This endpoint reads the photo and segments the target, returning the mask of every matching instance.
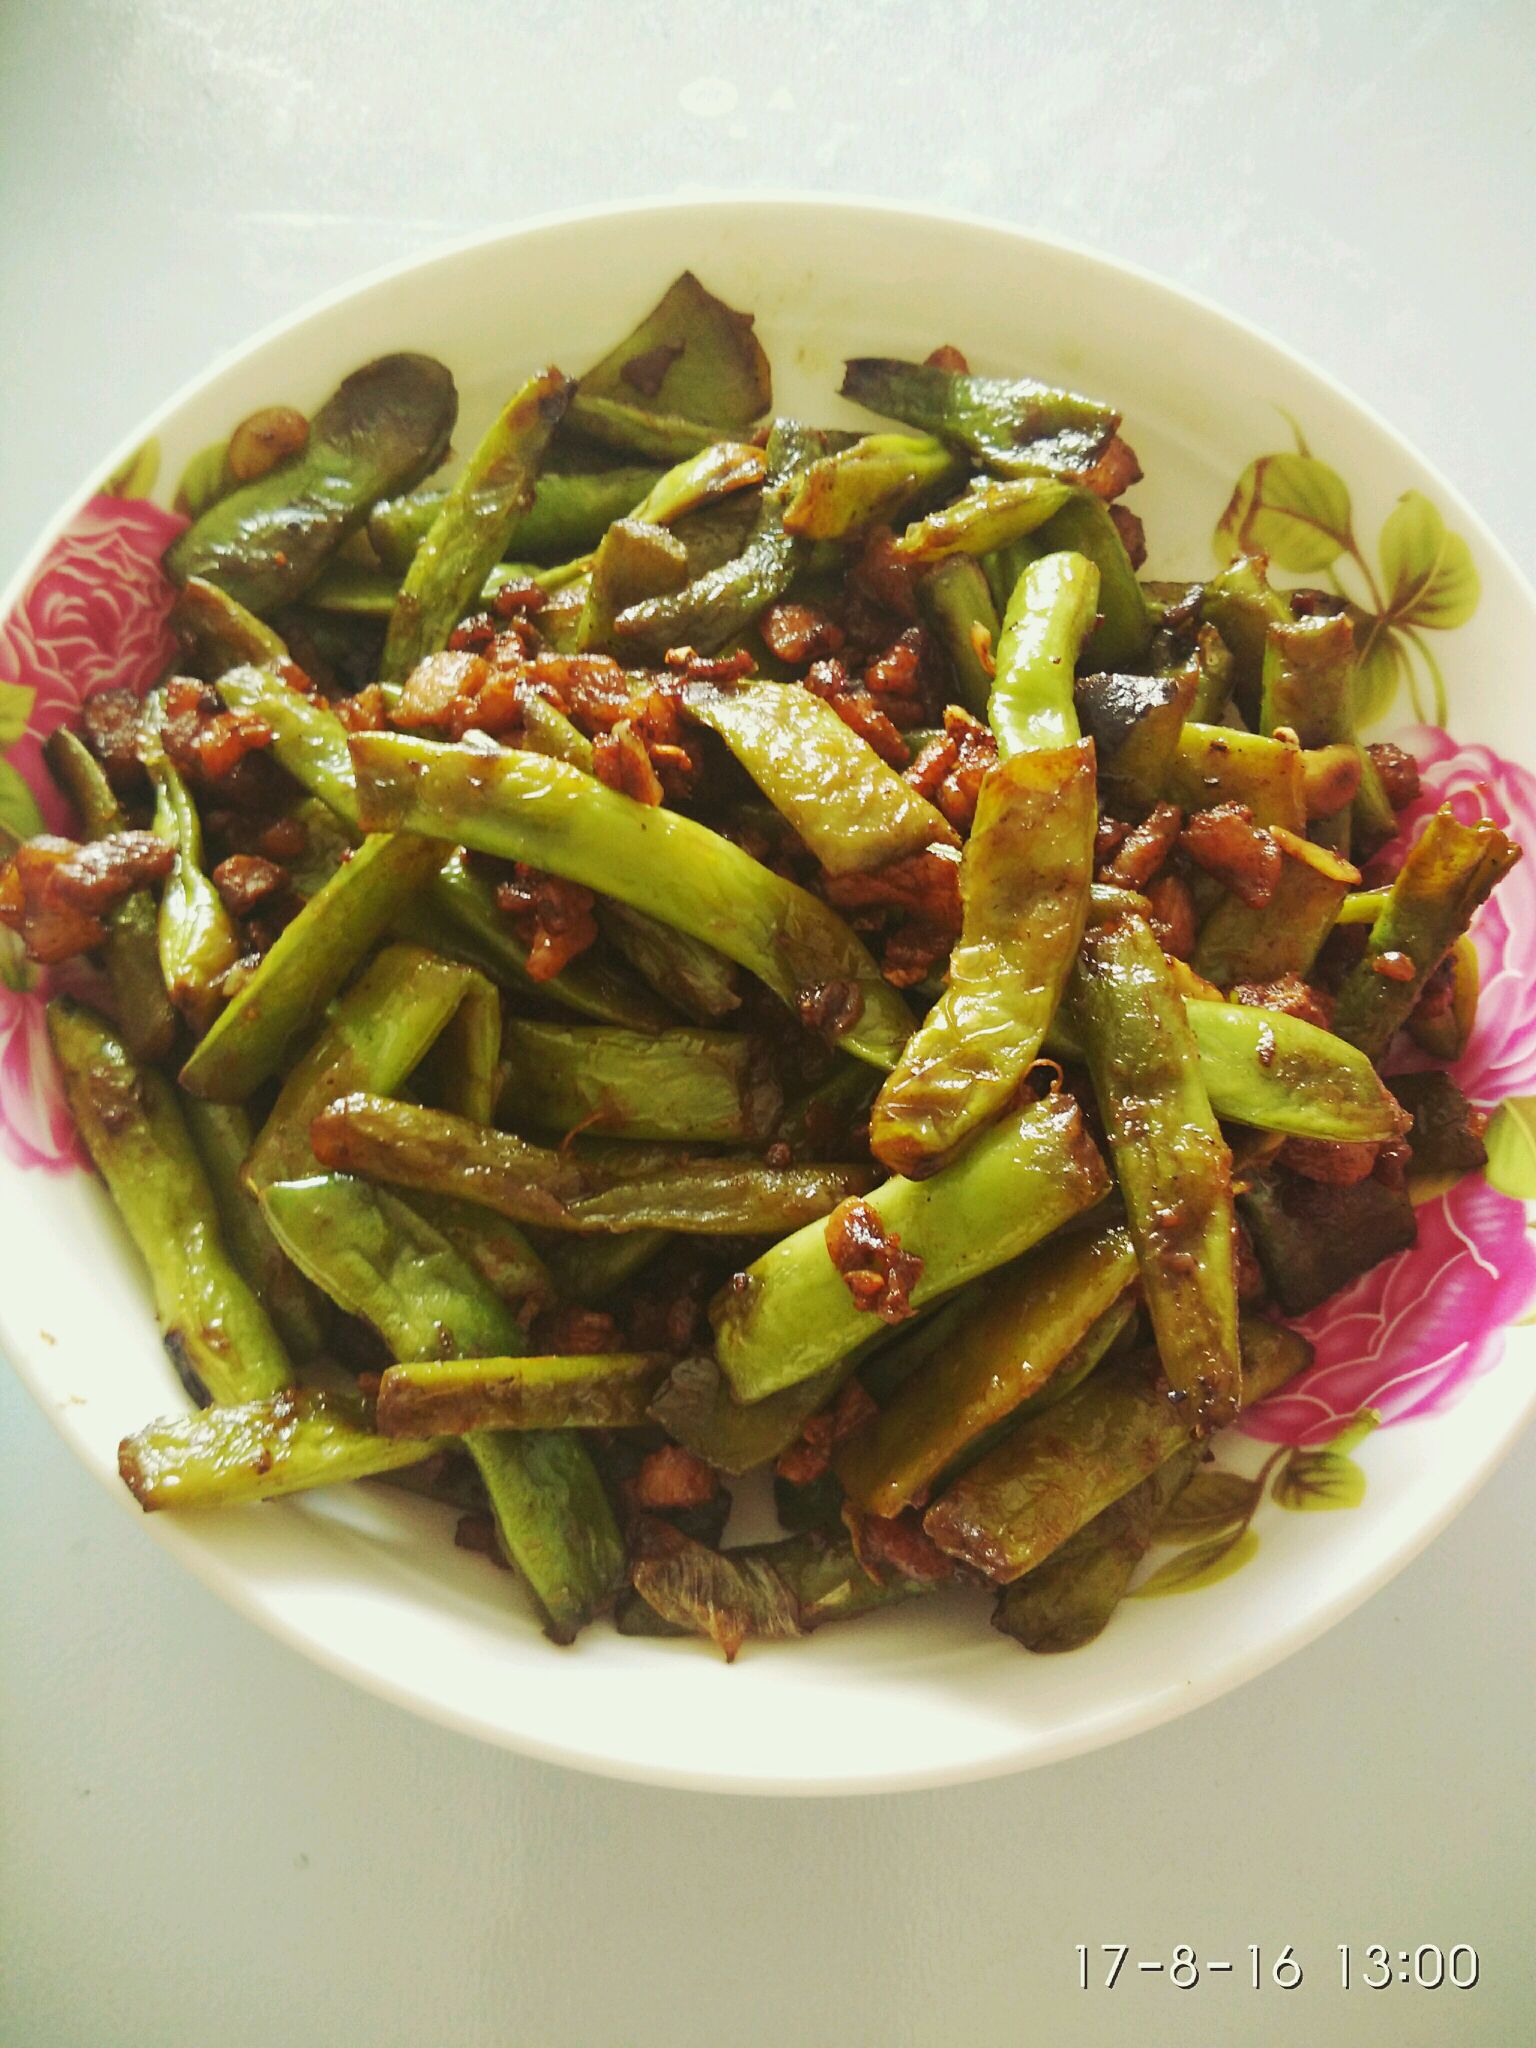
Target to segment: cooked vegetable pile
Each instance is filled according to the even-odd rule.
[[[630,336],[576,383],[546,367],[520,388],[444,486],[457,392],[440,363],[396,354],[355,371],[311,419],[274,407],[197,460],[183,489],[191,522],[166,555],[184,659],[149,697],[99,692],[47,751],[81,834],[20,844],[0,870],[0,917],[56,975],[50,1031],[78,1128],[150,1273],[168,1350],[198,1407],[124,1441],[122,1476],[147,1510],[252,1501],[355,1478],[391,1479],[454,1506],[460,1542],[516,1570],[560,1643],[605,1611],[634,1634],[785,1637],[957,1583],[998,1587],[996,1626],[1036,1651],[1076,1646],[1102,1630],[1211,1432],[1306,1368],[1310,1347],[1282,1324],[1414,1240],[1414,1181],[1480,1165],[1482,1120],[1439,1067],[1465,1044],[1477,995],[1468,921],[1520,852],[1494,824],[1434,815],[1407,849],[1394,843],[1415,763],[1354,733],[1350,608],[1328,592],[1272,588],[1257,556],[1196,584],[1142,581],[1142,525],[1120,500],[1141,472],[1109,406],[1023,379],[973,376],[961,354],[849,361],[842,392],[884,422],[863,437],[772,416],[770,371],[751,324],[685,274]],[[733,1478],[772,1466],[781,1538],[722,1548]]]

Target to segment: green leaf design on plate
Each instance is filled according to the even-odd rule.
[[[18,770],[10,763],[0,760],[0,846],[9,839],[18,842],[44,830],[44,822],[32,793]]]
[[[1363,1408],[1329,1440],[1328,1448],[1339,1453],[1352,1451],[1381,1426],[1382,1418],[1379,1412],[1370,1408]]]
[[[1218,1582],[1242,1568],[1258,1550],[1258,1538],[1251,1529],[1245,1528],[1234,1537],[1222,1536],[1197,1543],[1179,1552],[1150,1575],[1131,1597],[1155,1598],[1192,1591]]]
[[[1500,1192],[1519,1199],[1536,1200],[1536,1097],[1510,1097],[1501,1102],[1490,1123],[1485,1138],[1487,1152],[1486,1179]]]
[[[1325,1447],[1294,1450],[1275,1478],[1270,1495],[1279,1506],[1293,1512],[1339,1510],[1358,1506],[1366,1494],[1366,1474],[1349,1454],[1382,1423],[1379,1412],[1366,1407],[1340,1427]]]
[[[159,440],[152,437],[145,442],[115,471],[106,479],[102,487],[105,494],[126,499],[149,497],[159,472],[161,455]]]
[[[24,735],[35,697],[35,689],[12,682],[0,681],[0,752],[12,745]]]
[[[1279,1471],[1272,1486],[1271,1497],[1280,1507],[1292,1511],[1331,1511],[1357,1507],[1366,1493],[1366,1474],[1352,1458],[1332,1448],[1295,1451]]]
[[[229,476],[227,465],[228,439],[210,444],[191,457],[183,470],[173,498],[174,508],[194,520],[232,489],[234,480]]]
[[[1379,547],[1390,617],[1418,627],[1445,630],[1465,623],[1476,609],[1480,595],[1480,581],[1465,538],[1447,528],[1439,511],[1421,492],[1405,492],[1382,528]]]
[[[1214,541],[1217,557],[1225,562],[1240,552],[1263,551],[1276,565],[1301,574],[1325,569],[1353,545],[1351,503],[1347,486],[1330,466],[1307,454],[1274,453],[1258,457],[1244,471],[1217,526]]]
[[[1173,1541],[1191,1537],[1213,1535],[1248,1519],[1255,1504],[1259,1482],[1234,1472],[1208,1467],[1197,1472],[1165,1510],[1156,1530],[1158,1541]]]
[[[1400,638],[1387,626],[1373,621],[1363,634],[1357,632],[1357,642],[1363,650],[1354,672],[1352,691],[1356,725],[1363,728],[1378,723],[1392,707],[1404,680],[1406,653]]]

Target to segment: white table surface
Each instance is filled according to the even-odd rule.
[[[1448,1535],[1336,1632],[1227,1700],[1132,1743],[1010,1782],[838,1803],[739,1801],[629,1787],[538,1766],[422,1725],[322,1674],[218,1605],[87,1480],[9,1373],[0,1372],[0,2032],[8,2048],[343,2048],[741,2044],[1269,2043],[1516,2044],[1533,2036],[1532,1500],[1536,1439],[1527,1438]],[[1524,4],[1023,7],[1004,0],[777,0],[734,5],[264,0],[0,0],[0,581],[66,492],[146,409],[247,331],[369,267],[532,212],[613,198],[782,184],[960,205],[1080,239],[1216,297],[1312,356],[1399,425],[1460,485],[1526,563],[1535,540],[1531,81],[1536,29]],[[1076,1990],[1076,1942],[1223,1955],[1294,1944],[1308,1974],[1296,1992],[1126,1977],[1113,1992]],[[1475,1943],[1484,1961],[1476,1991],[1336,1990],[1336,1943]]]

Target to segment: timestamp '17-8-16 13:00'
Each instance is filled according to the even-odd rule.
[[[1113,1989],[1129,1975],[1159,1976],[1179,1990],[1193,1989],[1206,1979],[1245,1982],[1253,1989],[1295,1990],[1305,1981],[1306,1973],[1291,1944],[1273,1951],[1256,1942],[1247,1945],[1246,1960],[1201,1957],[1190,1944],[1176,1944],[1166,1958],[1132,1959],[1128,1944],[1103,1943],[1096,1945],[1103,1964],[1096,1968],[1092,1945],[1076,1944],[1079,1989]],[[1481,1963],[1476,1949],[1465,1943],[1446,1948],[1430,1943],[1396,1950],[1384,1945],[1336,1944],[1336,1982],[1341,1989],[1384,1989],[1395,1984],[1425,1989],[1469,1990],[1478,1983]]]

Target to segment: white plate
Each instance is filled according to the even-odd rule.
[[[135,1521],[240,1609],[322,1664],[426,1716],[531,1754],[606,1773],[687,1787],[782,1793],[872,1790],[963,1781],[1064,1757],[1152,1726],[1262,1671],[1349,1611],[1440,1529],[1488,1473],[1536,1402],[1529,1332],[1497,1330],[1529,1307],[1529,1252],[1509,1206],[1498,1210],[1505,1249],[1484,1256],[1460,1212],[1441,1220],[1457,1269],[1406,1268],[1394,1302],[1371,1292],[1362,1315],[1397,1314],[1380,1383],[1398,1348],[1437,1412],[1377,1430],[1355,1454],[1368,1485],[1349,1513],[1286,1514],[1267,1497],[1253,1525],[1258,1548],[1242,1569],[1188,1597],[1129,1601],[1094,1647],[1064,1658],[1029,1658],[990,1632],[981,1599],[895,1611],[795,1644],[748,1648],[732,1669],[701,1644],[621,1639],[601,1624],[563,1652],[545,1643],[505,1575],[452,1548],[439,1511],[377,1488],[221,1515],[140,1518],[115,1475],[118,1438],[184,1401],[158,1344],[138,1266],[100,1190],[81,1174],[26,1170],[0,1156],[0,1335],[39,1402]],[[390,348],[425,349],[448,362],[462,390],[461,447],[528,367],[552,359],[576,371],[605,349],[684,266],[755,315],[775,370],[776,408],[842,424],[861,418],[833,397],[845,354],[921,355],[943,340],[965,347],[974,367],[1064,381],[1118,403],[1149,477],[1130,500],[1148,521],[1152,573],[1197,575],[1211,566],[1211,530],[1245,464],[1293,444],[1287,414],[1348,486],[1365,555],[1403,492],[1421,491],[1469,544],[1483,588],[1474,616],[1451,632],[1421,621],[1420,641],[1443,670],[1457,736],[1529,753],[1528,677],[1536,670],[1536,601],[1477,517],[1380,420],[1290,353],[1215,309],[1120,265],[998,226],[880,206],[787,197],[645,206],[545,220],[390,272],[273,328],[183,391],[123,446],[112,471],[151,435],[160,441],[163,504],[187,459],[256,407],[284,400],[311,409],[348,369]],[[1531,975],[1518,949],[1536,943],[1525,890],[1509,903],[1510,1055],[1482,1095],[1519,1092]],[[0,989],[0,1112],[18,1084],[22,1023]],[[0,604],[0,621],[19,604],[81,499],[77,495]],[[1421,1326],[1427,1297],[1458,1303],[1449,1343]],[[1361,1404],[1359,1363],[1335,1376],[1336,1421]],[[1228,1461],[1253,1471],[1267,1446],[1237,1439]],[[1332,1425],[1297,1407],[1284,1423],[1325,1438]],[[1381,1396],[1388,1411],[1411,1404],[1402,1386]],[[1409,649],[1418,682],[1429,691],[1429,668]]]

